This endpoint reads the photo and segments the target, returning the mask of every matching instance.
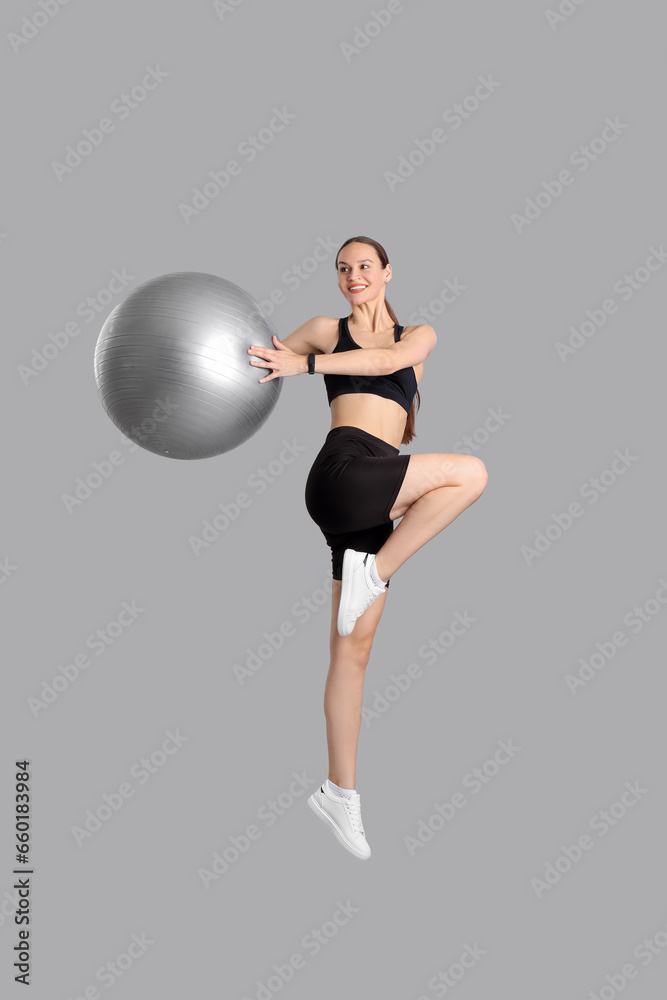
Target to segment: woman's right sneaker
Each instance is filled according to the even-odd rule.
[[[346,548],[343,555],[340,598],[337,619],[337,629],[340,636],[347,636],[352,632],[356,621],[377,597],[387,590],[386,584],[381,586],[374,584],[370,569],[371,562],[375,560],[375,554]]]
[[[309,806],[318,817],[328,824],[333,833],[342,845],[356,857],[360,859],[370,858],[371,850],[365,838],[360,807],[360,794],[355,792],[351,797],[347,798],[335,796],[327,789],[326,782],[307,799]]]

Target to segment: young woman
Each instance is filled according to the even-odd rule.
[[[329,762],[329,778],[308,800],[309,807],[329,826],[341,844],[357,858],[367,859],[371,852],[365,837],[356,782],[356,754],[361,721],[363,681],[376,629],[383,611],[391,575],[480,496],[488,480],[484,464],[474,456],[445,453],[399,455],[399,445],[409,444],[414,435],[415,403],[425,361],[437,343],[432,326],[401,327],[384,293],[393,273],[384,248],[374,240],[360,235],[344,242],[336,256],[337,283],[352,312],[344,318],[314,317],[281,341],[273,337],[274,349],[250,347],[251,364],[273,370],[258,381],[308,372],[323,375],[332,418],[330,431],[309,472],[305,490],[306,507],[331,549],[333,586],[329,668],[324,696]],[[394,531],[393,519],[403,518]]]

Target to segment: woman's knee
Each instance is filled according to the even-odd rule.
[[[483,492],[488,480],[488,474],[485,465],[480,459],[475,456],[466,456],[469,460],[466,466],[466,485],[477,499]]]
[[[354,631],[344,638],[336,634],[331,645],[331,656],[332,662],[341,661],[349,668],[363,672],[370,660],[373,641],[373,637],[360,631],[359,635],[355,637],[356,626]]]

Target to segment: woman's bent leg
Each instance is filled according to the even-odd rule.
[[[392,517],[402,517],[401,522],[376,554],[376,567],[381,580],[387,580],[413,554],[448,525],[482,494],[488,478],[484,464],[473,456],[449,454],[412,455],[400,492],[391,512]]]

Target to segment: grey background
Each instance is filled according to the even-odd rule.
[[[3,195],[0,220],[4,315],[2,384],[4,473],[1,560],[11,567],[0,588],[3,628],[0,982],[5,995],[23,995],[13,980],[13,761],[32,760],[32,997],[74,999],[96,984],[100,995],[249,997],[298,951],[306,962],[276,994],[297,998],[442,996],[428,982],[476,943],[486,954],[451,988],[462,997],[588,998],[630,961],[638,971],[623,995],[652,1000],[665,992],[667,954],[644,965],[632,950],[665,929],[664,604],[634,635],[624,615],[654,598],[667,574],[664,527],[664,265],[624,304],[612,286],[665,240],[664,13],[656,3],[585,2],[553,30],[544,3],[410,2],[348,62],[341,49],[385,5],[240,2],[221,18],[212,3],[85,4],[71,0],[16,53],[9,38],[38,4],[3,5]],[[310,814],[305,797],[328,773],[322,698],[328,663],[330,557],[302,499],[308,470],[330,426],[322,378],[288,379],[269,422],[245,446],[211,461],[176,463],[124,445],[98,399],[91,365],[97,333],[117,297],[26,385],[18,372],[121,268],[140,282],[177,269],[221,274],[263,301],[280,288],[286,299],[271,315],[282,338],[315,314],[345,315],[331,254],[294,290],[283,275],[310,255],[320,238],[336,245],[363,232],[385,244],[394,273],[387,297],[405,325],[458,277],[466,293],[426,318],[439,334],[423,378],[412,453],[458,451],[498,406],[510,417],[475,450],[490,472],[484,496],[396,572],[365,679],[364,708],[414,661],[424,674],[360,734],[357,780],[372,859],[359,865]],[[177,209],[270,120],[275,106],[297,116],[189,226]],[[522,750],[412,857],[404,844],[504,738]],[[132,600],[146,610],[37,718],[27,702]],[[203,554],[194,556],[187,540],[279,455],[285,439],[304,449]],[[551,889],[538,896],[531,883],[621,795],[627,781],[648,791]],[[564,364],[553,346],[611,296],[619,311]],[[51,165],[106,115],[116,130],[60,183]],[[628,645],[573,696],[564,679],[620,628]],[[519,234],[510,217],[568,166],[576,181]],[[393,192],[384,174],[440,125],[448,139]],[[79,847],[71,830],[129,779],[136,793]],[[140,82],[149,64],[169,75],[124,122],[108,113],[114,99]],[[628,127],[583,173],[571,167],[569,155],[617,116]],[[207,890],[198,874],[253,822],[262,834]],[[585,513],[529,566],[521,551],[575,500]],[[287,621],[295,633],[241,686],[233,667]],[[61,499],[117,448],[125,461],[70,514]],[[441,117],[489,74],[502,85],[455,131]],[[143,786],[129,771],[177,728],[188,740]],[[109,987],[95,978],[98,969],[126,950],[133,932],[155,942]],[[475,624],[431,665],[418,650],[449,626],[456,612],[476,617]],[[583,484],[611,466],[616,448],[637,458],[592,505],[579,494]],[[359,911],[314,955],[302,940],[348,900]],[[270,827],[257,816],[261,806],[287,792],[295,771],[313,783]],[[312,597],[318,609],[304,622],[293,606]]]

